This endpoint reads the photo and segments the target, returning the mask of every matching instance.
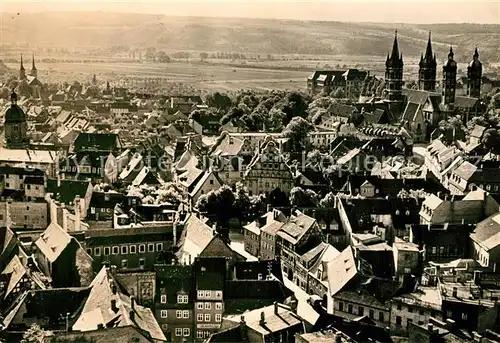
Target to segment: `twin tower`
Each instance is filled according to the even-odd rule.
[[[399,101],[402,97],[403,75],[403,57],[399,50],[396,32],[391,54],[387,56],[385,73],[387,97],[388,101]],[[431,35],[429,32],[429,37],[425,55],[422,53],[419,65],[419,73],[418,86],[420,90],[432,92],[436,92],[436,72],[437,68],[436,55],[432,53]],[[453,104],[455,97],[457,70],[457,64],[454,60],[454,56],[453,49],[450,47],[447,60],[443,66],[442,98],[443,104]],[[479,60],[479,55],[476,47],[473,59],[469,64],[467,70],[467,95],[476,98],[480,97],[482,71],[482,64]]]

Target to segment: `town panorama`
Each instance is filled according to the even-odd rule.
[[[378,51],[357,58],[347,52],[330,53],[328,44],[319,47],[297,32],[297,48],[313,51],[309,55],[233,48],[169,49],[170,44],[181,44],[171,37],[163,43],[166,48],[143,45],[119,46],[120,34],[105,48],[63,48],[66,27],[53,32],[54,45],[48,45],[32,30],[22,42],[9,41],[36,17],[21,23],[26,13],[3,14],[0,74],[1,137],[0,164],[0,343],[145,343],[173,342],[197,343],[484,342],[500,342],[500,72],[498,50],[491,50],[485,34],[468,41],[436,25],[370,27],[365,43],[375,39]],[[274,28],[254,28],[257,40],[276,39]],[[64,22],[70,32],[77,23]],[[454,26],[461,33],[471,27]],[[152,38],[144,33],[139,43]],[[132,42],[131,31],[122,32]],[[342,44],[356,41],[354,35]]]

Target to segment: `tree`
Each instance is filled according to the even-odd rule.
[[[157,60],[161,63],[167,63],[171,61],[170,57],[163,51],[159,51],[157,54]]]
[[[318,200],[318,196],[314,191],[310,190],[305,190],[300,187],[294,187],[290,193],[290,201],[291,205],[301,208],[306,207],[316,207]]]
[[[307,140],[308,133],[312,130],[313,126],[305,119],[301,117],[294,117],[286,127],[283,132],[284,137],[288,138],[290,143],[290,147],[293,152],[300,152],[306,150]]]
[[[319,201],[319,207],[317,210],[317,218],[322,220],[326,223],[328,230],[335,217],[336,205],[336,201],[335,196],[331,191],[324,198]]]
[[[197,209],[208,217],[213,219],[219,223],[222,227],[227,227],[230,218],[234,215],[233,210],[234,203],[235,201],[235,197],[230,187],[226,185],[221,186],[218,190],[210,191],[205,198],[205,196],[201,196],[198,200],[196,204]]]
[[[46,333],[40,326],[36,324],[32,324],[24,333],[23,336],[23,340],[22,338],[21,343],[41,343],[46,335]]]
[[[169,182],[156,191],[157,197],[155,202],[160,204],[166,202],[171,203],[175,205],[178,205],[184,200],[183,191],[178,184]]]
[[[500,130],[495,128],[488,128],[484,133],[482,137],[481,142],[485,148],[489,150],[491,153],[495,154],[499,154],[500,152]]]
[[[239,220],[240,224],[250,218],[251,212],[250,214],[251,208],[251,200],[248,194],[246,187],[242,183],[238,182],[236,185],[235,197],[234,202],[234,209],[235,217]]]
[[[205,100],[208,106],[216,108],[223,111],[227,111],[232,105],[232,103],[231,99],[227,94],[223,93],[216,92],[207,95]]]
[[[198,55],[200,56],[200,60],[204,61],[204,60],[208,59],[209,56],[208,53],[204,52],[202,52]]]
[[[283,122],[286,116],[286,115],[281,109],[274,107],[273,107],[269,113],[267,118],[266,125],[266,131],[269,132],[281,132],[283,128]]]
[[[8,90],[10,89],[4,86],[0,88],[0,98],[4,99],[8,99],[10,97],[11,91],[12,90]]]

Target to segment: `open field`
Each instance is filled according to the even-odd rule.
[[[37,65],[39,79],[43,82],[69,82],[73,80],[84,81],[89,81],[95,73],[99,81],[104,81],[108,80],[114,83],[123,81],[130,85],[136,79],[138,83],[143,79],[157,79],[161,82],[181,83],[195,87],[199,89],[228,91],[239,89],[254,89],[258,90],[279,89],[306,89],[306,79],[310,72],[304,71],[296,71],[234,67],[223,65],[204,65],[184,63],[172,63],[164,64],[142,63],[39,63]],[[10,63],[6,66],[16,71],[20,66]]]

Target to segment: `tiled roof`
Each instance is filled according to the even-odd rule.
[[[455,107],[459,108],[470,109],[475,106],[478,102],[478,99],[476,98],[461,96],[456,96],[455,99]]]
[[[358,273],[352,249],[351,247],[348,247],[343,251],[334,259],[327,263],[327,271],[330,295],[334,296],[336,294],[344,288]]]
[[[454,172],[456,175],[467,181],[472,177],[477,170],[477,167],[470,163],[466,161],[464,161]]]
[[[22,264],[18,256],[16,254],[8,264],[2,272],[1,275],[8,276],[9,278],[9,282],[5,291],[5,298],[7,298],[16,286],[26,273],[26,269]]]
[[[76,196],[78,196],[82,199],[84,199],[89,187],[91,185],[90,181],[86,181],[70,180],[66,179],[60,180],[60,184],[58,187],[57,180],[51,179],[47,181],[47,192],[54,194],[54,198],[60,202],[66,204],[72,204]]]
[[[217,174],[211,171],[206,171],[202,177],[196,184],[194,188],[190,191],[190,196],[195,196],[198,192],[205,184],[211,176],[215,179],[219,185],[217,186],[219,187],[223,185],[223,183],[217,175]]]
[[[497,213],[482,221],[478,223],[474,231],[470,236],[474,241],[478,242],[482,245],[487,249],[490,250],[496,247],[500,244],[500,213]]]
[[[98,329],[98,325],[102,324],[106,327],[118,327],[134,325],[138,327],[143,333],[149,333],[152,338],[162,340],[166,339],[151,310],[135,303],[132,310],[132,300],[120,286],[106,267],[103,267],[93,280],[90,286],[91,290],[80,315],[73,326],[73,330],[90,331]],[[112,309],[112,300],[116,300],[116,309]],[[113,293],[113,283],[117,287]],[[132,311],[134,313],[133,318],[131,316]]]
[[[38,248],[50,262],[55,262],[66,247],[71,243],[72,237],[66,232],[56,223],[51,223],[43,233],[41,234],[39,239],[35,243]]]
[[[117,148],[118,134],[98,133],[81,133],[76,139],[74,143],[75,151],[89,150],[98,151],[106,151],[111,152]]]
[[[309,262],[320,255],[325,250],[326,250],[329,245],[329,244],[322,242],[319,244],[314,248],[307,252],[301,256],[301,260],[307,263]]]
[[[486,129],[486,127],[476,124],[473,129],[471,133],[470,134],[471,137],[480,138],[481,138],[483,134]]]
[[[200,254],[205,249],[215,236],[214,230],[203,222],[195,214],[191,214],[186,220],[183,231],[176,246],[180,248],[176,253],[177,258],[184,261],[187,256],[191,256],[192,260]]]
[[[56,334],[47,336],[43,342],[44,343],[75,342],[83,339],[86,341],[94,343],[124,343],[128,342],[141,343],[152,343],[157,341],[145,335],[134,326],[117,327],[102,329],[93,331],[81,332],[59,332]]]

